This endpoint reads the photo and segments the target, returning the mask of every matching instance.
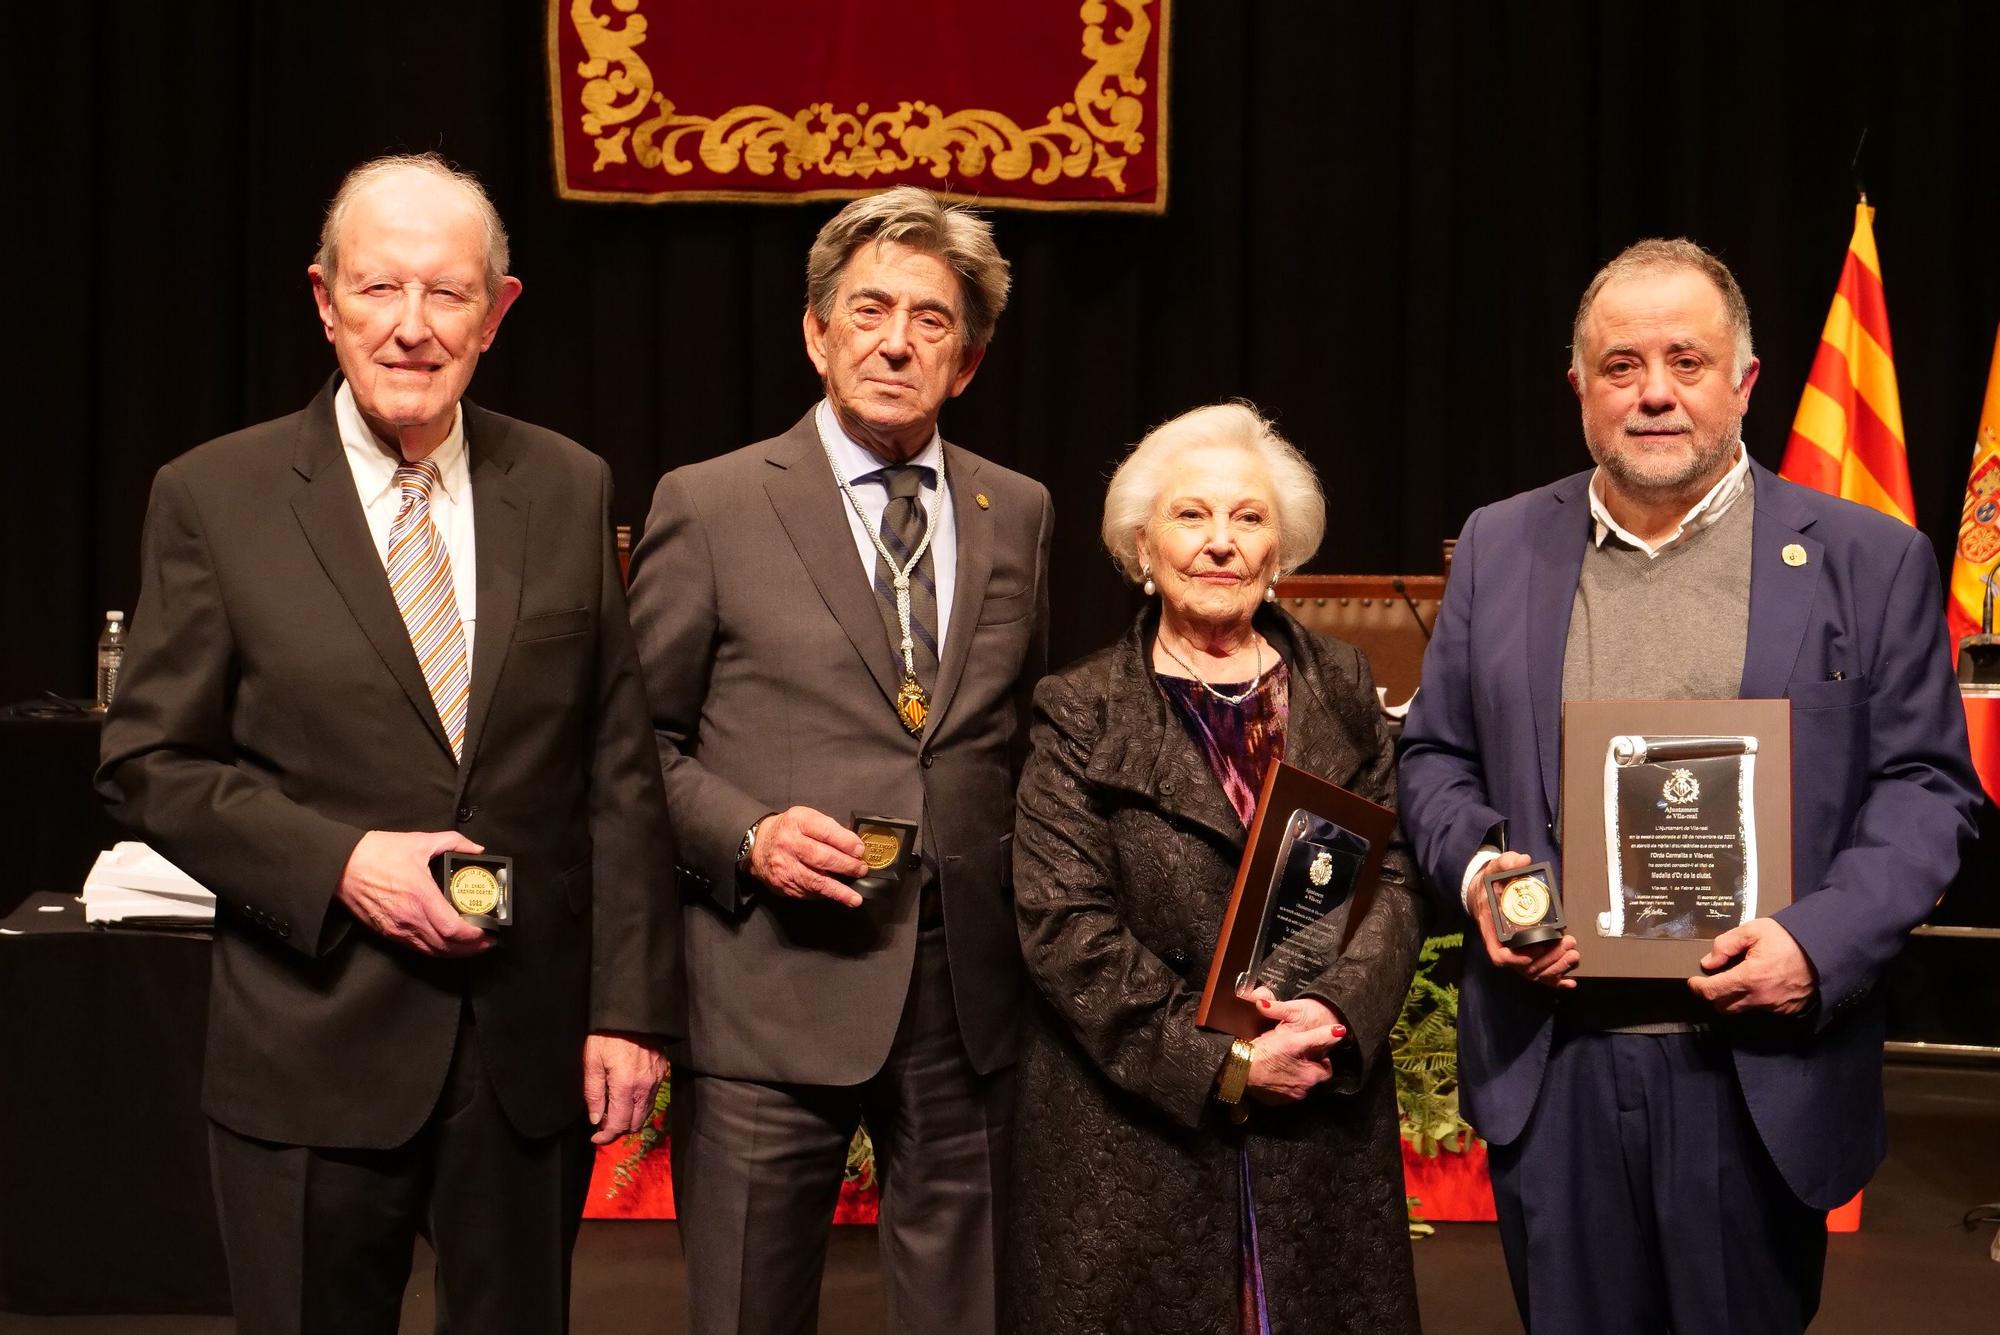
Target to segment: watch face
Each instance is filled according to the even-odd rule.
[[[1514,927],[1528,927],[1542,922],[1548,913],[1551,902],[1549,890],[1542,881],[1532,876],[1526,876],[1515,879],[1506,885],[1498,898],[1502,915]]]

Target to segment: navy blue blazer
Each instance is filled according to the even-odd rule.
[[[1820,982],[1818,1013],[1794,1027],[1732,1034],[1735,1063],[1754,1123],[1785,1180],[1805,1204],[1837,1207],[1865,1184],[1887,1147],[1880,1081],[1885,1012],[1874,987],[1911,928],[1925,917],[1958,869],[1981,801],[1948,652],[1937,564],[1923,534],[1876,512],[1784,481],[1755,463],[1749,629],[1739,696],[1792,700],[1794,903],[1774,914],[1809,956]],[[1591,529],[1587,471],[1476,511],[1466,523],[1401,745],[1400,810],[1424,871],[1448,902],[1455,903],[1467,862],[1504,819],[1508,846],[1538,860],[1555,858],[1563,658],[1572,603]],[[1479,948],[1468,949],[1460,1012],[1460,1075],[1467,1117],[1490,1142],[1510,1144],[1534,1110],[1549,1047],[1555,994],[1493,967]],[[1805,563],[1788,566],[1780,554],[1793,543],[1805,549]]]

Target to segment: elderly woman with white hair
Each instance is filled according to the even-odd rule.
[[[1408,985],[1424,924],[1409,862],[1399,843],[1343,957],[1291,1002],[1262,997],[1269,1028],[1245,1046],[1193,1022],[1264,772],[1280,757],[1386,806],[1394,803],[1393,755],[1365,659],[1354,647],[1302,627],[1275,604],[1275,581],[1318,549],[1326,503],[1310,464],[1247,404],[1198,408],[1153,430],[1119,466],[1108,492],[1102,535],[1116,562],[1150,597],[1130,634],[1041,683],[1017,816],[1013,874],[1021,941],[1038,993],[1021,1059],[1006,1300],[1011,1329],[1038,1334],[1417,1331],[1388,1035]],[[1248,1119],[1238,1123],[1223,1099],[1247,1088]]]

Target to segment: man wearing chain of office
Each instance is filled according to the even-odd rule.
[[[633,610],[680,857],[689,976],[688,1042],[673,1058],[673,1165],[695,1332],[786,1332],[812,1329],[833,1209],[852,1132],[864,1121],[874,1140],[883,1191],[880,1233],[892,1330],[990,1332],[1023,976],[1011,902],[1010,843],[1029,692],[1045,667],[1051,502],[1044,486],[941,439],[940,409],[970,385],[1007,296],[1009,271],[983,218],[904,186],[850,203],[821,230],[809,256],[804,341],[826,395],[783,435],[665,475],[633,562]]]

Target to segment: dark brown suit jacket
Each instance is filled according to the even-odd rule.
[[[157,476],[147,517],[142,588],[121,685],[105,728],[98,786],[115,815],[219,896],[204,1105],[212,1118],[243,1135],[292,1144],[387,1148],[413,1135],[437,1101],[469,996],[488,1073],[509,1118],[523,1135],[549,1135],[581,1114],[581,1044],[590,1028],[665,1035],[674,1027],[678,921],[667,908],[665,870],[672,861],[645,707],[608,528],[609,472],[600,459],[554,433],[464,404],[476,533],[478,614],[464,763],[455,763],[373,544],[334,423],[335,378],[305,411],[213,441],[167,464]],[[465,962],[424,958],[359,927],[333,896],[350,852],[365,830],[456,830],[515,861],[515,920],[495,949]]]
[[[921,819],[923,847],[938,866],[954,994],[966,1047],[976,1068],[987,1073],[1013,1062],[1023,981],[1009,893],[1014,781],[1020,769],[1030,692],[1045,663],[1052,505],[1041,484],[947,443],[944,448],[958,541],[955,599],[924,735],[909,736],[891,708],[900,670],[851,534],[842,498],[809,414],[785,435],[665,475],[633,562],[632,605],[680,861],[689,983],[688,1065],[703,1075],[846,1086],[873,1076],[889,1052],[909,989],[917,931],[919,873],[906,874],[898,893],[855,910],[763,892],[734,868],[743,831],[763,814],[805,803],[844,823],[856,812]]]

